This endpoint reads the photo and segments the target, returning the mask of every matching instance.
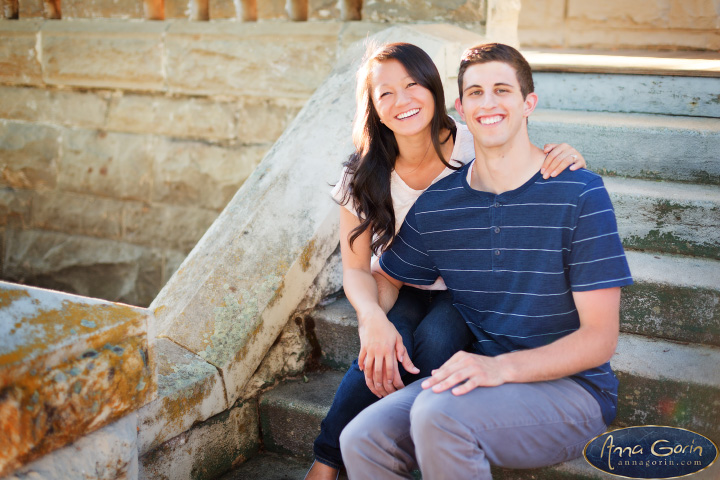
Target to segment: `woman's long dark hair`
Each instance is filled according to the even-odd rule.
[[[372,100],[370,78],[372,69],[376,64],[391,60],[399,61],[413,80],[430,91],[434,100],[434,113],[431,123],[431,137],[434,148],[440,159],[447,167],[457,169],[445,160],[440,147],[456,132],[455,122],[448,116],[445,106],[443,86],[437,69],[429,55],[417,46],[406,43],[393,43],[382,46],[372,52],[369,48],[362,66],[358,71],[356,92],[357,108],[353,125],[353,141],[356,149],[345,164],[348,174],[341,180],[345,185],[345,195],[340,202],[344,205],[351,201],[360,220],[360,225],[353,229],[349,238],[351,248],[355,240],[369,228],[373,239],[371,246],[374,253],[378,254],[390,246],[395,236],[395,216],[391,198],[390,179],[399,151],[398,144],[392,131],[380,121]],[[439,139],[442,130],[450,130],[450,135],[443,140]]]

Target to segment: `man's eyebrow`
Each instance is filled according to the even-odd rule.
[[[505,86],[509,87],[514,88],[514,85],[502,82],[494,83],[494,87],[501,86]],[[472,84],[465,88],[463,91],[464,92],[470,89],[475,88],[482,88],[482,85]]]

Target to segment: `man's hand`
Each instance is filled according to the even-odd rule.
[[[462,395],[469,392],[477,387],[488,387],[502,385],[505,381],[501,364],[497,361],[497,357],[489,357],[462,351],[455,354],[438,369],[434,370],[431,377],[422,382],[423,389],[432,388],[432,392],[439,393],[453,387],[452,391],[453,395]]]
[[[402,342],[402,338],[392,323],[386,317],[378,315],[371,319],[365,318],[360,321],[359,333],[361,345],[358,361],[360,369],[364,372],[367,386],[375,395],[381,398],[386,396],[395,391],[404,387],[398,368],[398,360],[408,373],[419,373],[419,369],[413,365]]]

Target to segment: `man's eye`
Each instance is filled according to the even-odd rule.
[[[506,89],[497,89],[496,92],[499,93],[506,93],[509,91]]]

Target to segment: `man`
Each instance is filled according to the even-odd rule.
[[[341,437],[342,454],[351,479],[412,478],[411,471],[419,466],[424,479],[490,479],[490,464],[511,468],[535,468],[579,457],[586,442],[604,431],[616,414],[617,382],[608,363],[615,350],[618,335],[620,287],[632,283],[609,198],[600,177],[586,170],[570,171],[544,181],[539,171],[545,155],[528,140],[527,120],[537,104],[530,67],[518,51],[502,44],[486,44],[467,50],[463,56],[458,77],[460,96],[455,106],[473,135],[476,160],[428,189],[416,202],[391,249],[380,258],[384,274],[398,288],[402,283],[429,284],[442,275],[458,308],[476,337],[472,352],[459,352],[424,381],[416,382],[372,405],[347,426]]]

